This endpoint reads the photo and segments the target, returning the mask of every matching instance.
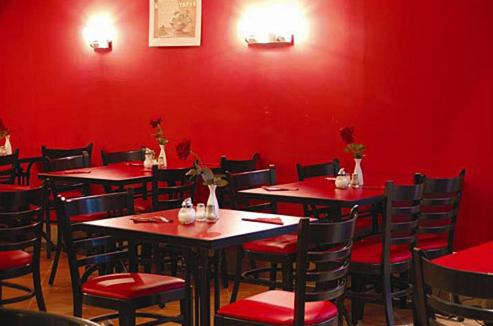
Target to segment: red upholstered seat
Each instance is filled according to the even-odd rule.
[[[368,229],[372,228],[372,219],[370,218],[358,218],[356,221],[356,229]]]
[[[285,291],[274,290],[262,293],[246,298],[225,306],[220,309],[218,314],[223,316],[273,325],[293,325],[294,319],[294,293]],[[305,305],[305,325],[311,325],[316,324],[333,319],[337,316],[337,307],[329,301],[320,301],[316,302],[307,302]]]
[[[140,273],[119,273],[100,276],[90,279],[82,285],[82,292],[91,295],[121,299],[129,299],[168,291],[185,287],[185,281],[179,278],[168,276],[154,274]]]
[[[354,244],[351,259],[352,263],[376,264],[380,264],[382,261],[382,242],[378,239],[366,239],[359,241]],[[390,262],[393,263],[397,263],[412,259],[412,256],[407,245],[391,245]]]
[[[417,235],[417,243],[416,247],[422,250],[430,250],[446,248],[448,247],[448,243],[447,238],[442,235],[444,234],[430,234],[423,233]]]
[[[148,212],[152,211],[152,202],[151,198],[149,198],[145,200],[141,198],[136,198],[134,202],[135,211],[137,214],[142,213]]]
[[[9,251],[0,251],[0,270],[4,270],[9,269],[21,267],[31,264],[32,260],[32,255],[22,250],[13,250]]]
[[[297,242],[297,234],[288,234],[266,239],[258,240],[246,243],[243,246],[243,249],[258,252],[276,253],[283,254],[290,254],[296,252]]]

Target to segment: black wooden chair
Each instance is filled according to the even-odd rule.
[[[223,174],[224,173],[228,172],[233,173],[245,172],[259,169],[260,159],[260,155],[256,152],[252,157],[252,159],[242,160],[236,160],[228,159],[224,154],[220,158],[220,168]]]
[[[415,174],[416,183],[424,179],[424,190],[420,220],[418,226],[417,244],[416,247],[424,251],[428,258],[435,258],[453,252],[453,246],[457,219],[462,192],[465,174],[464,168],[457,177],[451,178],[426,178],[421,174]]]
[[[333,223],[309,222],[308,218],[301,218],[298,228],[298,239],[296,254],[296,269],[295,292],[272,290],[248,297],[222,307],[215,316],[215,325],[222,326],[232,326],[249,325],[253,326],[266,325],[293,325],[297,326],[310,325],[342,325],[342,317],[338,318],[338,310],[344,310],[343,302],[346,285],[346,276],[349,269],[353,235],[357,209],[353,209],[350,220]]]
[[[45,206],[46,193],[45,186],[22,190],[18,190],[11,192],[0,192],[0,294],[3,287],[11,288],[23,294],[4,299],[0,297],[0,306],[8,304],[15,303],[35,297],[39,310],[46,311],[42,290],[40,275],[40,254],[43,213]],[[13,283],[9,280],[31,274],[33,281],[33,289],[18,283]]]
[[[267,286],[271,289],[280,288],[291,292],[293,283],[293,264],[296,258],[297,234],[287,234],[276,237],[249,242],[238,248],[233,290],[230,301],[234,303],[238,294],[240,282],[249,283]],[[248,200],[240,196],[237,191],[241,190],[263,186],[267,186],[276,184],[276,180],[275,165],[270,165],[268,169],[258,170],[233,174],[229,173],[226,174],[229,185],[230,196],[233,200],[233,209],[271,213],[276,213],[276,204],[273,202],[257,201]],[[242,272],[243,259],[245,255],[249,258],[251,270]],[[277,282],[276,277],[279,263],[281,265],[282,275],[282,283]],[[257,268],[256,261],[261,261],[270,263],[270,267],[261,267]],[[261,277],[261,274],[269,272],[269,279]]]
[[[186,174],[191,168],[167,169],[161,169],[157,166],[153,166],[152,171],[152,211],[172,209],[180,207],[184,199],[188,197],[194,198],[195,186],[195,178],[191,179]]]
[[[19,150],[17,149],[10,155],[0,156],[0,183],[7,184],[14,184],[16,179],[19,164],[18,163]]]
[[[445,315],[484,321],[486,325],[493,325],[493,310],[489,308],[485,308],[475,305],[467,305],[453,298],[464,297],[487,300],[493,300],[493,274],[463,271],[449,268],[435,264],[426,258],[427,254],[423,251],[415,249],[414,254],[416,288],[415,289],[415,302],[417,318],[415,325],[424,326],[433,325],[430,321],[436,313]],[[445,292],[449,294],[448,299],[441,295]]]
[[[352,302],[352,321],[355,325],[363,316],[365,302],[384,303],[387,325],[395,325],[393,311],[393,300],[399,299],[403,308],[412,295],[412,287],[409,273],[412,267],[412,251],[416,242],[416,233],[424,187],[423,183],[411,185],[394,185],[393,181],[388,181],[385,188],[386,204],[383,218],[382,233],[354,243],[351,266],[351,288],[348,294]]]
[[[46,245],[47,257],[50,258],[54,246],[57,252],[55,257],[60,254],[61,246],[60,237],[58,231],[58,238],[56,247],[53,243],[51,235],[51,227],[52,223],[56,223],[56,214],[52,214],[55,209],[55,199],[59,194],[63,194],[66,197],[75,197],[86,196],[90,194],[90,188],[88,184],[69,182],[54,181],[50,180],[48,183],[51,195],[48,200],[46,213],[45,216],[45,225]],[[90,165],[89,157],[87,152],[83,151],[82,154],[66,157],[57,158],[43,157],[43,164],[45,171],[58,171],[71,169],[88,168]],[[49,283],[53,285],[54,277],[54,273],[50,279]]]
[[[43,158],[49,158],[53,159],[82,155],[85,151],[89,158],[89,166],[91,163],[91,161],[93,146],[92,142],[86,146],[78,148],[67,148],[63,149],[57,148],[50,148],[43,145],[41,148],[41,153]]]
[[[14,326],[24,326],[28,325],[45,326],[98,326],[100,325],[90,321],[79,318],[59,315],[51,313],[33,311],[29,310],[10,309],[0,308],[0,319],[5,325]]]
[[[119,163],[136,164],[143,164],[145,157],[145,148],[140,149],[125,151],[109,152],[101,149],[101,156],[103,165],[107,166],[107,165]],[[129,188],[133,189],[136,198],[142,198],[142,200],[146,200],[148,195],[147,182],[143,182],[145,183],[134,185],[129,185],[124,188],[131,189]],[[125,189],[123,188],[117,189],[113,189],[110,187],[106,187],[106,192],[121,191]],[[137,204],[136,207],[137,210]]]
[[[186,280],[169,276],[134,272],[128,273],[125,262],[128,258],[128,250],[120,245],[111,237],[102,235],[89,237],[76,238],[77,231],[82,231],[80,222],[75,224],[70,221],[72,216],[93,214],[99,212],[110,212],[111,216],[129,215],[134,213],[132,191],[68,199],[61,197],[57,201],[57,209],[59,213],[58,223],[62,232],[69,262],[72,285],[74,315],[81,317],[83,304],[119,311],[90,319],[96,322],[110,319],[119,318],[119,325],[135,325],[136,317],[154,318],[154,324],[174,321],[188,326],[191,322],[191,288],[188,274]],[[180,299],[181,315],[171,317],[136,311],[146,307],[162,304]],[[84,272],[81,276],[79,267],[86,267]],[[99,271],[101,275],[91,276],[95,271]],[[98,247],[105,250],[98,251]]]

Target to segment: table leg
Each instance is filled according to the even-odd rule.
[[[200,306],[200,326],[210,326],[210,288],[209,257],[209,253],[208,249],[204,248],[199,248],[199,263],[198,270],[200,286],[199,298]]]

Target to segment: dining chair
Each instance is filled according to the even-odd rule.
[[[214,324],[219,326],[264,325],[291,325],[295,326],[312,325],[328,326],[337,324],[342,325],[342,316],[338,313],[344,311],[344,295],[346,287],[346,277],[349,269],[355,220],[357,216],[357,207],[351,211],[351,218],[347,220],[333,223],[315,222],[310,223],[309,218],[301,218],[298,227],[297,237],[295,287],[294,292],[277,290],[272,290],[253,295],[221,307],[215,316]]]
[[[45,214],[45,229],[47,258],[51,258],[51,251],[56,248],[58,255],[61,248],[58,244],[58,240],[56,246],[53,244],[51,234],[51,226],[53,222],[56,226],[56,214],[52,214],[55,212],[55,199],[57,195],[62,194],[66,197],[76,197],[90,195],[90,188],[88,184],[76,182],[52,181],[48,181],[49,191],[51,195],[48,200],[47,207]],[[87,168],[90,167],[90,162],[88,153],[84,150],[80,155],[76,155],[64,157],[53,158],[46,156],[43,157],[43,166],[45,171],[49,172],[66,170],[71,169]],[[54,275],[52,279],[50,276],[50,284],[53,284]]]
[[[446,316],[456,316],[460,318],[466,318],[485,322],[485,325],[493,325],[493,310],[487,307],[482,307],[478,305],[467,304],[453,298],[481,299],[490,301],[493,300],[493,275],[489,273],[472,272],[448,268],[434,263],[427,258],[427,253],[422,250],[414,249],[415,299],[415,303],[417,319],[415,325],[423,326],[434,325],[437,323],[431,323],[429,319],[434,319],[435,313],[442,314]],[[440,294],[445,293],[449,294],[448,298]]]
[[[12,309],[0,308],[0,319],[5,325],[16,326],[26,325],[47,326],[98,326],[100,325],[90,321],[78,318],[50,313],[28,310]]]
[[[103,165],[106,166],[117,163],[136,164],[143,166],[143,162],[145,158],[145,148],[141,148],[125,151],[109,152],[105,150],[101,150],[101,156]],[[136,198],[141,198],[145,201],[148,195],[147,182],[142,182],[144,183],[133,185],[129,185],[122,187],[118,189],[114,189],[108,186],[105,188],[107,192],[120,191],[127,189],[133,189]],[[144,205],[138,205],[141,206],[146,206]],[[136,207],[137,210],[137,204]]]
[[[220,158],[220,168],[223,173],[229,172],[234,173],[244,172],[256,170],[259,168],[260,160],[260,156],[258,153],[254,153],[251,159],[243,160],[238,160],[228,159],[224,154]]]
[[[82,316],[82,304],[118,311],[117,312],[91,318],[92,321],[99,322],[110,319],[118,318],[120,325],[135,325],[136,317],[152,318],[154,324],[174,321],[188,326],[191,322],[191,296],[190,277],[188,273],[185,279],[169,276],[136,272],[127,272],[128,250],[118,240],[106,235],[93,235],[89,238],[77,236],[78,232],[84,231],[81,223],[73,223],[70,217],[82,215],[89,215],[102,212],[109,212],[111,217],[134,214],[132,190],[125,192],[67,199],[60,196],[57,197],[57,209],[59,213],[58,223],[62,233],[69,263],[73,300],[73,316]],[[180,300],[181,316],[166,316],[145,312],[138,312],[139,309],[165,303]],[[85,267],[84,272],[80,273],[80,267]],[[92,275],[97,271],[101,272],[96,276]],[[134,245],[129,242],[128,246]]]
[[[412,268],[412,250],[415,246],[416,240],[416,231],[421,211],[421,203],[423,196],[424,180],[420,180],[421,183],[409,185],[396,185],[391,181],[387,181],[385,189],[386,205],[382,220],[381,233],[354,243],[350,270],[351,280],[351,287],[347,295],[351,299],[352,321],[354,325],[363,318],[364,310],[364,304],[368,302],[384,304],[387,325],[395,325],[393,311],[393,300],[399,299],[402,307],[412,298],[412,285],[409,273]]]
[[[453,249],[457,219],[462,193],[466,169],[462,169],[458,176],[451,178],[428,178],[421,174],[415,174],[415,182],[419,182],[424,179],[424,188],[423,199],[421,207],[421,214],[418,226],[417,243],[416,247],[424,251],[428,258],[434,258],[452,253]]]
[[[0,156],[0,183],[5,184],[14,184],[16,180],[18,167],[19,148],[10,155]]]
[[[287,234],[276,237],[248,242],[237,248],[236,261],[236,268],[233,289],[230,302],[236,301],[239,289],[240,283],[248,283],[267,286],[271,289],[280,288],[288,291],[292,291],[293,275],[293,264],[296,258],[297,234]],[[270,165],[268,169],[257,170],[253,171],[238,173],[227,173],[226,176],[229,186],[230,196],[233,200],[233,209],[240,210],[272,213],[276,213],[277,209],[276,204],[272,202],[247,200],[239,195],[238,191],[246,189],[272,185],[276,184],[276,180],[275,165]],[[250,269],[242,272],[243,260],[245,256],[250,260]],[[282,283],[277,282],[278,263],[281,265],[282,277]],[[256,261],[268,262],[271,266],[257,268]],[[265,273],[269,273],[269,279],[259,277]]]
[[[40,254],[43,211],[45,207],[46,191],[45,186],[22,190],[18,189],[11,192],[0,192],[0,294],[3,287],[12,289],[23,294],[5,298],[0,297],[0,306],[20,302],[35,297],[39,311],[46,311],[42,290],[40,274]],[[22,282],[12,283],[12,279],[26,276],[31,274],[33,285],[32,290]],[[3,203],[8,201],[8,205]]]
[[[41,154],[43,158],[48,158],[52,159],[68,157],[82,155],[84,151],[88,154],[89,165],[91,165],[91,161],[93,146],[90,142],[87,146],[78,148],[63,148],[65,149],[57,148],[50,148],[44,145],[41,148]]]

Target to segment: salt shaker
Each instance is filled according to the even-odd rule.
[[[178,213],[178,219],[179,223],[184,224],[190,224],[194,222],[196,218],[196,213],[193,207],[191,198],[186,198],[183,202],[181,208]]]
[[[206,219],[206,211],[205,204],[203,203],[198,203],[196,209],[196,220],[197,222],[201,221],[205,221]]]
[[[358,175],[357,173],[353,173],[351,181],[351,187],[355,188],[359,188],[359,182]]]
[[[216,213],[215,206],[213,205],[207,205],[206,208],[206,218],[208,222],[213,222],[217,221],[219,217],[218,216]]]

